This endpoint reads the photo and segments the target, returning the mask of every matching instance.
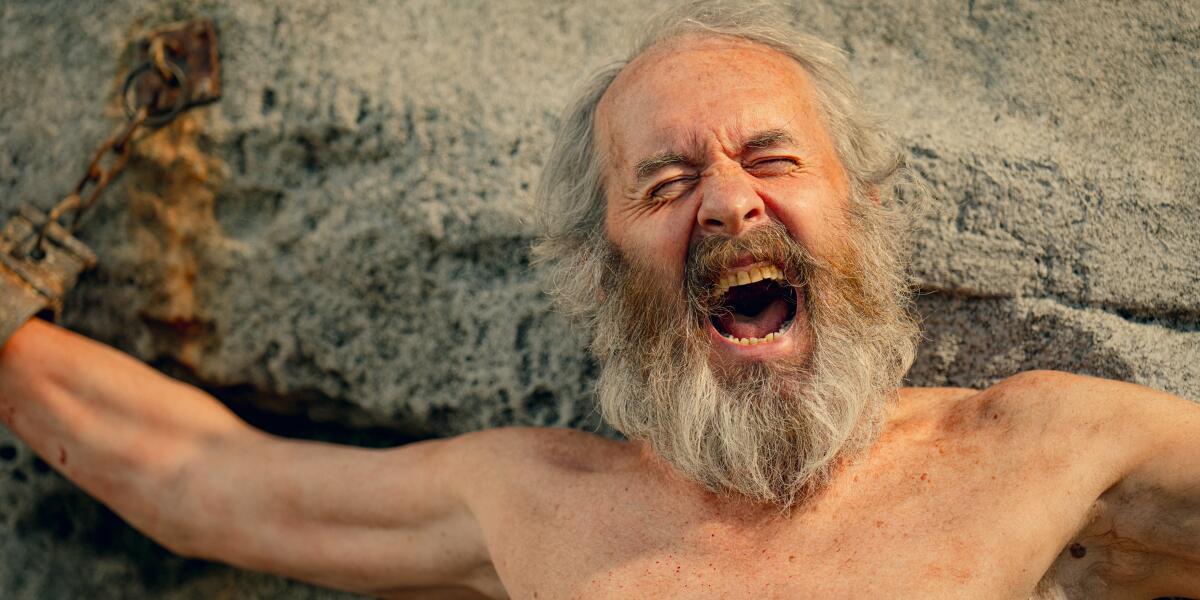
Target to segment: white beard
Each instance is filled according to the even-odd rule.
[[[593,350],[604,366],[599,382],[599,400],[604,419],[630,439],[647,441],[654,452],[684,475],[717,493],[732,493],[788,508],[823,488],[838,462],[872,445],[881,430],[887,403],[914,359],[917,326],[909,311],[911,295],[899,256],[902,250],[899,224],[892,222],[889,211],[869,202],[856,202],[846,221],[850,222],[846,248],[838,258],[818,260],[797,244],[780,225],[754,249],[800,275],[795,282],[804,310],[796,315],[792,335],[810,335],[811,353],[717,370],[710,365],[711,342],[706,331],[702,289],[696,274],[704,270],[703,248],[690,251],[686,290],[665,289],[646,267],[625,260],[608,245],[589,254],[591,260],[604,261],[601,301],[593,314]],[[748,249],[741,238],[712,244],[727,256]],[[707,261],[710,273],[719,262]]]

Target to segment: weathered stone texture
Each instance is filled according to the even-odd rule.
[[[117,125],[118,58],[139,29],[190,16],[214,16],[220,28],[225,97],[144,141],[130,167],[80,233],[103,260],[70,301],[66,324],[204,386],[258,417],[273,410],[299,417],[262,423],[306,434],[374,444],[512,423],[598,427],[588,396],[595,370],[579,337],[554,316],[528,268],[528,204],[557,115],[571,85],[617,52],[647,10],[638,2],[290,2],[273,5],[228,0],[94,3],[31,0],[0,3],[0,207],[9,212],[22,200],[47,208],[67,191],[93,147]],[[1057,368],[1127,379],[1200,400],[1200,94],[1200,8],[1190,3],[893,2],[825,0],[797,6],[797,20],[849,51],[853,73],[876,108],[889,116],[911,152],[913,171],[936,193],[919,224],[914,269],[926,293],[920,300],[928,337],[911,378],[917,384],[985,385],[1024,368]],[[53,474],[3,432],[0,444],[0,589],[5,597],[335,597],[331,592],[170,556]]]

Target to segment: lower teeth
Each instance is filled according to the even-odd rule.
[[[763,338],[737,338],[731,335],[723,334],[723,337],[732,342],[741,345],[752,345],[772,341],[777,337],[780,337],[790,326],[793,320],[789,319],[783,323],[777,331],[768,334]]]

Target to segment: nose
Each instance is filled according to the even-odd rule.
[[[702,198],[697,215],[697,221],[702,231],[707,234],[720,234],[736,236],[766,217],[764,203],[748,179],[748,175],[738,169],[721,169],[706,175],[702,194]]]

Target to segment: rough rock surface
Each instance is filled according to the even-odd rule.
[[[140,29],[190,16],[212,16],[220,27],[225,97],[144,141],[128,172],[111,188],[80,234],[102,257],[101,267],[87,276],[68,307],[66,324],[213,391],[261,425],[293,433],[374,445],[511,423],[599,427],[587,394],[596,369],[577,338],[552,314],[527,266],[532,229],[525,217],[541,158],[570,85],[615,54],[647,12],[640,2],[362,2],[345,5],[304,0],[271,6],[230,0],[77,2],[16,0],[0,4],[0,209],[28,201],[46,209],[67,191],[93,147],[115,127],[122,52]],[[1200,400],[1200,94],[1200,8],[1190,3],[887,2],[871,0],[823,0],[796,6],[796,19],[849,51],[854,77],[904,137],[915,170],[937,194],[920,226],[915,264],[928,338],[910,378],[916,384],[985,385],[1021,369],[1056,368],[1126,379]],[[332,592],[169,555],[57,476],[5,432],[0,434],[0,595],[10,598],[338,597]]]

